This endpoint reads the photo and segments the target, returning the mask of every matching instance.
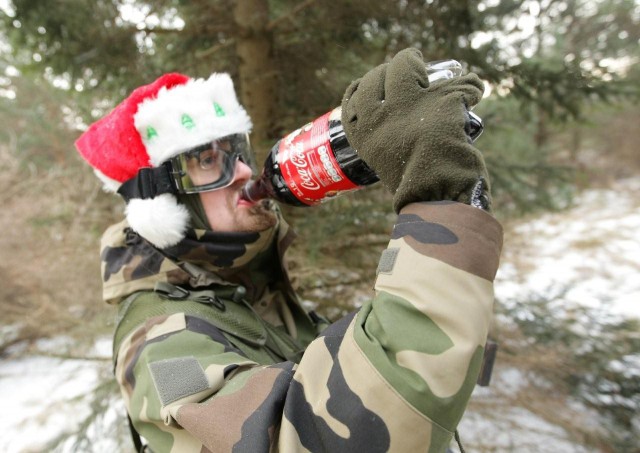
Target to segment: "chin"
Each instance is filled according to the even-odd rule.
[[[238,226],[244,231],[249,232],[260,232],[273,227],[277,224],[277,216],[272,210],[266,209],[260,205],[256,205],[249,210],[248,215],[244,217]]]

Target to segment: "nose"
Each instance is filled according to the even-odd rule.
[[[252,171],[250,167],[245,163],[242,160],[238,159],[235,166],[234,180],[234,184],[240,182],[244,184],[250,180],[252,176]]]

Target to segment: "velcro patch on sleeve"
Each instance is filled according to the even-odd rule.
[[[168,359],[150,363],[149,368],[158,394],[163,407],[182,398],[192,395],[205,390],[209,387],[205,373],[201,365],[193,356],[189,357],[184,357]]]
[[[391,274],[395,265],[396,260],[400,250],[399,248],[389,248],[384,250],[381,256],[376,272],[376,274],[382,273],[385,274]]]

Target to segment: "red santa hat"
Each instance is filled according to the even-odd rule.
[[[102,181],[106,190],[116,192],[123,183],[135,177],[140,169],[159,167],[163,162],[191,148],[231,134],[248,133],[251,128],[251,120],[246,112],[238,102],[230,76],[226,74],[213,74],[207,79],[192,79],[177,72],[162,76],[152,83],[138,88],[107,115],[93,124],[78,139],[75,144],[80,154],[93,168],[95,173]],[[126,218],[132,229],[158,247],[163,248],[174,245],[182,239],[189,222],[188,210],[170,193],[164,193],[151,198],[135,198],[127,201]]]

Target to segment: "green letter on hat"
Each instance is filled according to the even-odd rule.
[[[222,107],[216,102],[214,102],[214,107],[216,115],[216,116],[221,117],[226,115],[226,114]]]
[[[195,127],[195,124],[192,119],[188,114],[183,114],[181,118],[181,123],[185,128],[189,130]]]
[[[146,130],[146,136],[147,140],[151,140],[153,138],[158,136],[158,134],[156,130],[152,126],[148,126]]]

